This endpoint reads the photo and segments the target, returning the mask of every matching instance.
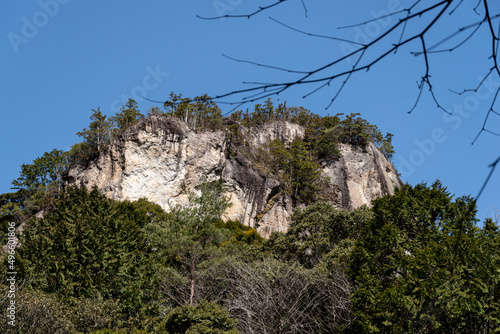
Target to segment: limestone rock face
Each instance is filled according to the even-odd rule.
[[[363,150],[351,146],[347,144],[339,144],[338,148],[342,156],[338,160],[326,163],[323,170],[323,174],[329,178],[331,183],[337,194],[337,206],[343,208],[352,210],[363,205],[369,205],[373,199],[389,194],[394,194],[394,187],[401,187],[402,183],[397,172],[391,162],[371,143]]]
[[[279,195],[279,182],[274,178],[259,171],[239,152],[228,154],[229,136],[225,131],[194,132],[178,119],[158,115],[154,115],[130,128],[103,151],[99,157],[84,167],[80,166],[70,169],[65,176],[66,184],[78,184],[89,188],[96,186],[109,197],[116,200],[136,200],[143,197],[162,206],[167,211],[176,205],[186,204],[189,191],[197,191],[202,182],[223,179],[226,196],[230,198],[232,205],[224,214],[225,219],[239,220],[245,224],[256,228],[265,238],[275,231],[286,231],[290,222],[290,217],[293,210],[291,198]],[[364,204],[369,205],[373,198],[394,193],[394,188],[402,185],[392,164],[372,144],[364,150],[357,150],[342,143],[339,148],[342,154],[342,158],[324,164],[323,175],[329,177],[333,204],[340,208],[354,209]],[[250,146],[256,148],[276,138],[290,143],[295,138],[304,136],[304,127],[286,122],[273,122],[256,129],[248,129],[239,125],[242,134]]]

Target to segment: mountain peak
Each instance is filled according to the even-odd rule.
[[[311,200],[329,202],[342,209],[354,209],[363,205],[369,205],[374,198],[394,193],[394,188],[403,185],[391,163],[371,142],[364,147],[345,143],[335,144],[340,155],[333,159],[309,160],[307,148],[303,142],[307,128],[285,120],[269,121],[255,127],[248,127],[230,118],[225,118],[222,126],[215,130],[193,130],[181,119],[163,115],[152,115],[127,129],[86,166],[80,165],[70,168],[65,177],[65,183],[83,185],[89,188],[96,186],[109,197],[116,200],[134,200],[145,198],[160,205],[169,212],[175,205],[183,205],[187,203],[190,192],[198,192],[201,184],[222,179],[226,195],[232,204],[223,215],[225,219],[238,220],[245,224],[256,228],[262,236],[267,237],[274,231],[287,231],[294,207],[306,205],[305,196],[315,196]],[[308,185],[297,180],[307,172],[311,174]],[[310,193],[301,196],[302,187],[311,186]]]

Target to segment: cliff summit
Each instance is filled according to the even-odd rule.
[[[88,188],[96,186],[109,197],[116,200],[134,200],[145,198],[160,205],[168,212],[173,206],[187,203],[189,192],[198,190],[201,183],[222,179],[226,196],[230,198],[232,205],[225,212],[225,219],[238,220],[245,224],[256,228],[261,235],[268,237],[273,231],[287,231],[294,206],[303,204],[294,202],[291,196],[279,191],[282,185],[278,177],[264,171],[259,165],[265,165],[266,161],[252,161],[247,152],[257,152],[270,143],[277,140],[287,145],[295,140],[305,138],[305,128],[300,125],[285,121],[271,121],[259,127],[248,128],[233,120],[225,120],[226,130],[193,131],[180,119],[157,114],[151,116],[127,129],[86,166],[80,165],[70,168],[65,177],[66,184],[84,185]],[[394,193],[394,188],[403,185],[390,162],[371,142],[363,148],[343,143],[336,145],[341,155],[337,159],[321,161],[321,170],[323,199],[342,209],[354,209],[363,205],[369,205],[374,198]],[[240,142],[244,142],[245,150],[234,144],[236,132]]]

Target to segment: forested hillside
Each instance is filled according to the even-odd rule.
[[[373,333],[494,333],[500,327],[500,230],[494,220],[477,221],[474,198],[454,197],[438,180],[431,184],[405,185],[392,195],[375,199],[370,207],[365,206],[351,211],[339,209],[321,198],[319,167],[325,159],[339,159],[338,143],[346,143],[362,148],[372,142],[389,158],[394,154],[390,134],[385,135],[357,114],[320,117],[300,107],[274,106],[270,100],[251,111],[238,111],[226,118],[207,96],[187,99],[172,93],[163,110],[155,107],[143,116],[132,99],[115,116],[108,118],[97,109],[93,111],[90,125],[78,133],[84,140],[66,152],[54,150],[21,167],[20,176],[12,182],[14,192],[0,195],[1,245],[7,244],[9,226],[16,225],[19,243],[12,255],[5,246],[0,256],[3,267],[1,281],[7,283],[9,264],[17,269],[15,297],[9,297],[10,285],[2,283],[0,303],[3,311],[15,300],[16,330],[20,333]],[[66,169],[75,164],[85,166],[125,131],[143,118],[159,114],[180,118],[196,131],[226,131],[234,154],[245,154],[267,173],[279,178],[285,186],[279,189],[299,203],[287,233],[274,233],[266,241],[256,230],[237,221],[221,219],[231,202],[223,194],[223,179],[202,183],[198,193],[190,192],[187,206],[174,206],[169,213],[145,199],[134,201],[114,201],[96,189],[64,185],[62,178]],[[290,143],[274,140],[259,152],[245,151],[245,138],[237,126],[258,127],[275,120],[287,120],[305,127],[305,136]],[[0,317],[0,332],[10,333],[9,317]]]

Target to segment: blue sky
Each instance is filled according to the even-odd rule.
[[[365,43],[377,38],[384,28],[396,22],[396,18],[385,18],[366,25],[342,29],[336,28],[382,17],[389,10],[406,8],[413,2],[406,0],[367,0],[352,2],[322,2],[306,0],[307,18],[301,0],[293,0],[250,19],[201,20],[195,15],[210,16],[253,12],[256,2],[247,0],[97,1],[42,0],[32,2],[10,1],[2,3],[0,14],[1,99],[0,147],[2,158],[0,174],[0,193],[10,191],[11,181],[18,176],[19,166],[55,148],[66,150],[81,139],[74,134],[88,125],[91,111],[99,106],[106,115],[113,115],[128,97],[136,97],[144,114],[153,104],[141,97],[165,101],[171,91],[190,97],[204,94],[217,95],[247,87],[242,81],[276,82],[294,79],[292,74],[232,61],[222,55],[288,68],[308,71],[346,54],[353,47],[348,43],[302,35],[277,24],[271,17],[296,28],[319,34],[330,35]],[[394,163],[405,181],[414,184],[440,179],[455,195],[477,194],[489,171],[488,167],[499,155],[499,137],[484,133],[471,145],[482,125],[500,79],[493,75],[479,91],[460,95],[452,93],[449,89],[458,91],[476,86],[492,65],[488,31],[485,27],[454,53],[429,54],[431,78],[438,101],[453,115],[448,115],[437,107],[425,89],[417,109],[408,114],[418,94],[417,83],[425,72],[423,57],[415,57],[409,52],[422,50],[418,41],[403,47],[366,72],[356,73],[330,108],[325,111],[341,80],[303,100],[302,96],[316,87],[294,87],[278,96],[290,106],[299,105],[321,115],[358,112],[385,132],[393,133],[396,152]],[[481,19],[470,10],[475,4],[466,2],[452,15],[445,15],[444,21],[429,33],[428,41],[431,45],[458,28]],[[500,209],[500,169],[493,176],[478,203],[479,218],[489,217],[495,207]],[[490,129],[500,131],[500,121],[492,117],[486,126]],[[490,11],[500,13],[500,4],[494,2]],[[408,34],[420,28],[416,25],[407,27]],[[231,107],[220,105],[226,113]],[[345,66],[354,65],[355,58]]]

